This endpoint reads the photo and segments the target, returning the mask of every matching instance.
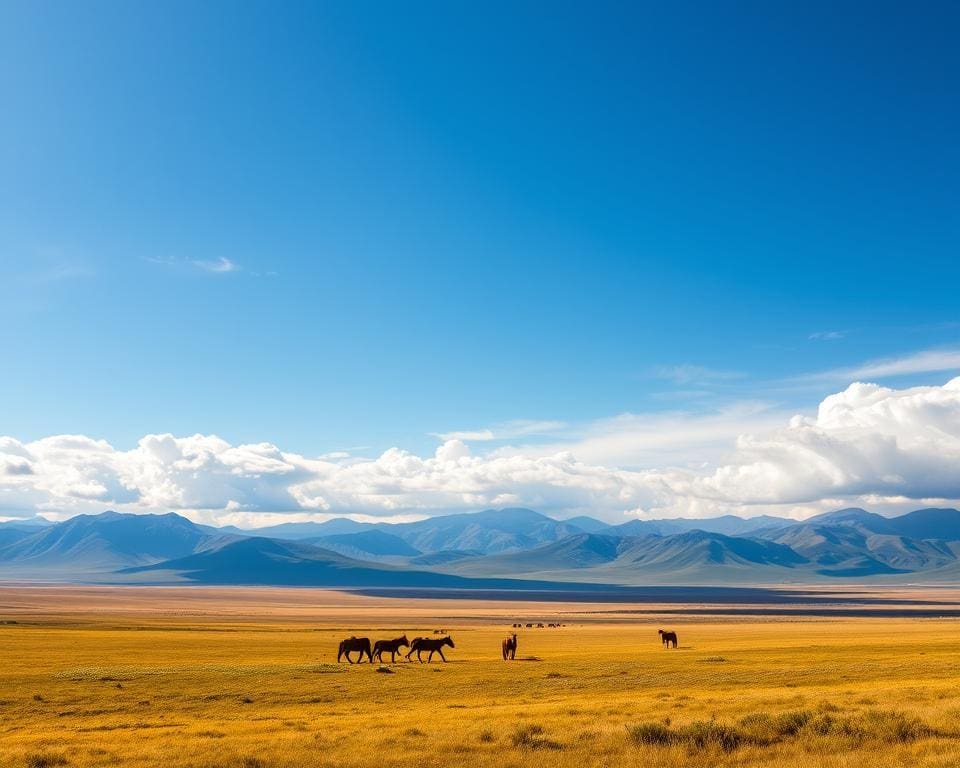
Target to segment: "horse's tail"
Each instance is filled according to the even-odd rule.
[[[345,643],[341,641],[338,648],[337,663],[340,663],[344,651],[344,647]]]
[[[406,659],[410,662],[412,655],[419,645],[421,638],[413,638],[408,647],[408,652],[406,655]]]

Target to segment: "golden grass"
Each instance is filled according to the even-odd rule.
[[[183,604],[150,603],[150,593],[136,592],[137,603],[116,601],[90,615],[68,600],[34,612],[21,591],[0,592],[0,618],[19,622],[0,626],[0,765],[37,768],[105,766],[191,768],[265,768],[405,766],[579,766],[861,768],[872,766],[954,766],[960,763],[960,646],[957,621],[932,619],[706,620],[628,619],[571,605],[473,604],[461,601],[398,601],[332,597],[313,614],[259,596],[236,611],[202,593],[179,593]],[[377,673],[378,665],[336,665],[336,642],[346,634],[367,634],[373,638],[431,633],[438,626],[449,628],[457,648],[444,650],[451,663],[387,665],[394,674]],[[499,646],[514,619],[528,617],[566,622],[564,629],[519,629],[518,661],[503,663]],[[673,626],[681,636],[679,650],[662,650],[655,631],[659,626]],[[302,600],[282,593],[278,600]]]

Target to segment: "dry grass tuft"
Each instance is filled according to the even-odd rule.
[[[57,754],[33,754],[26,757],[26,764],[27,768],[53,768],[56,766],[64,766],[69,763],[65,756]]]
[[[800,710],[771,715],[767,713],[752,713],[742,717],[735,725],[715,721],[694,721],[684,726],[672,729],[668,723],[647,722],[627,727],[629,735],[634,744],[645,746],[683,745],[695,752],[717,748],[729,752],[746,745],[768,746],[799,737],[809,744],[816,739],[838,738],[853,743],[879,742],[885,744],[904,744],[942,734],[916,717],[893,711],[872,710],[865,713],[844,716]]]
[[[558,750],[562,748],[561,744],[548,738],[544,733],[543,726],[532,724],[517,729],[510,737],[512,745],[519,748],[536,750],[541,749],[545,749]]]

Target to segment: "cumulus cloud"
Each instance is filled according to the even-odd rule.
[[[847,389],[824,399],[814,417],[794,416],[785,427],[764,435],[743,435],[737,439],[734,461],[702,473],[667,471],[658,474],[676,498],[688,497],[720,503],[782,505],[815,502],[822,499],[909,500],[960,499],[960,377],[942,386],[916,387],[898,390],[865,383],[853,383]]]
[[[80,435],[58,435],[27,443],[0,436],[0,515],[44,513],[60,516],[110,507],[132,511],[176,510],[209,522],[263,519],[278,512],[296,519],[343,514],[399,519],[490,507],[522,505],[554,513],[586,512],[614,520],[625,515],[654,516],[773,512],[801,516],[851,502],[880,507],[949,502],[960,497],[960,377],[943,385],[897,389],[859,382],[823,400],[814,415],[786,418],[771,409],[714,416],[726,431],[736,419],[759,428],[731,439],[726,457],[702,466],[656,466],[628,469],[602,462],[604,440],[617,441],[618,430],[653,447],[658,430],[666,456],[670,455],[671,437],[662,419],[644,428],[642,415],[610,420],[599,428],[600,436],[526,451],[517,449],[476,454],[464,439],[445,439],[432,455],[422,456],[394,447],[373,458],[306,457],[267,443],[235,445],[213,435],[147,435],[130,450],[119,450],[107,442]],[[714,441],[717,426],[707,420],[703,440]]]

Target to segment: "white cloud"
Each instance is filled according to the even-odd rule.
[[[814,502],[828,498],[960,499],[960,376],[942,386],[916,387],[898,390],[858,382],[822,401],[815,417],[794,416],[785,427],[765,435],[744,435],[738,438],[734,460],[707,473],[668,471],[659,474],[677,498],[690,497],[722,503],[783,505]]]
[[[566,422],[550,420],[512,420],[493,427],[480,429],[429,433],[434,437],[444,440],[458,440],[478,442],[512,440],[522,437],[550,435],[564,429],[568,426]]]
[[[960,370],[960,349],[944,348],[925,350],[899,357],[874,360],[855,367],[839,368],[801,376],[798,380],[811,383],[844,383],[886,378],[901,375]]]
[[[831,331],[823,331],[812,333],[808,336],[808,340],[813,340],[830,341],[842,339],[847,335],[847,331],[841,331],[833,330]]]
[[[240,267],[236,263],[229,259],[222,256],[214,260],[195,260],[191,262],[194,266],[205,271],[215,273],[226,273],[239,271]]]
[[[481,442],[492,441],[498,439],[496,434],[490,429],[479,429],[477,430],[465,430],[436,433],[429,433],[434,437],[444,440],[460,440],[476,442]]]
[[[230,259],[222,256],[215,259],[185,259],[170,257],[145,257],[144,260],[151,263],[170,267],[193,268],[206,272],[216,274],[223,274],[241,271],[242,267]]]
[[[626,415],[598,422],[567,442],[475,454],[464,439],[445,440],[430,457],[392,447],[375,458],[309,458],[266,443],[235,445],[213,435],[147,435],[128,451],[82,435],[58,435],[31,442],[0,436],[0,515],[11,516],[45,513],[56,516],[113,508],[131,511],[179,510],[205,522],[265,519],[280,513],[312,519],[348,514],[396,519],[497,506],[522,505],[552,513],[586,512],[613,520],[626,514],[650,516],[779,513],[800,516],[851,503],[890,509],[960,500],[960,376],[944,385],[894,389],[860,382],[824,399],[815,414],[789,417],[763,404],[745,404],[713,414]],[[697,465],[678,466],[678,458],[708,457]],[[631,459],[643,469],[623,469]]]
[[[651,370],[654,378],[664,379],[680,385],[703,384],[714,382],[736,380],[744,377],[743,373],[735,371],[714,369],[703,366],[688,364],[667,366],[657,366]]]
[[[691,466],[719,460],[731,449],[737,436],[745,432],[761,432],[771,430],[783,424],[792,414],[760,401],[739,401],[710,412],[667,411],[654,413],[625,413],[613,417],[595,420],[570,431],[562,439],[535,445],[530,444],[501,448],[498,452],[502,455],[533,455],[544,456],[563,451],[572,452],[581,460],[601,465],[634,468],[650,468],[674,465]]]

